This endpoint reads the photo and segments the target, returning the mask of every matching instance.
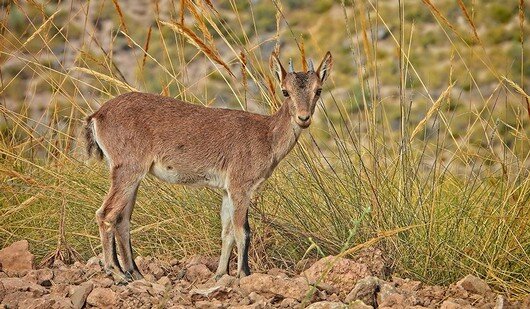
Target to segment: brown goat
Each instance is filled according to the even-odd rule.
[[[216,278],[227,273],[230,254],[234,244],[238,247],[237,273],[239,277],[251,274],[248,264],[248,252],[250,240],[250,228],[248,222],[248,210],[253,194],[279,163],[294,146],[302,130],[310,125],[317,101],[320,96],[323,83],[329,75],[332,65],[332,57],[328,51],[316,72],[311,61],[307,72],[294,72],[291,62],[287,73],[275,55],[271,55],[270,64],[280,83],[285,99],[280,109],[273,115],[261,115],[243,111],[199,106],[164,96],[135,92],[123,94],[107,102],[97,111],[87,118],[85,131],[89,155],[95,152],[108,160],[111,177],[111,187],[102,205],[96,213],[104,256],[104,270],[118,282],[124,282],[142,278],[133,258],[130,237],[130,221],[139,184],[148,172],[170,183],[218,188],[224,191],[221,214],[222,224],[222,249]],[[117,260],[116,243],[122,264]]]

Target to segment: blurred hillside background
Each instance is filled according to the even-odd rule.
[[[7,1],[2,0],[0,16],[0,239],[3,245],[20,238],[28,238],[41,256],[54,250],[62,235],[85,259],[100,251],[94,215],[108,187],[105,165],[85,159],[79,134],[83,119],[116,94],[135,90],[163,94],[198,104],[242,109],[262,113],[273,113],[283,98],[267,66],[270,53],[277,51],[285,65],[291,57],[297,70],[302,70],[307,57],[318,63],[328,49],[333,54],[334,67],[323,93],[313,126],[267,184],[252,212],[255,241],[251,253],[254,267],[292,267],[300,258],[340,252],[356,244],[377,239],[396,273],[443,285],[471,271],[486,278],[495,288],[515,297],[530,293],[529,129],[530,105],[528,93],[530,68],[529,22],[530,6],[524,1],[429,0],[407,1],[390,0],[320,1],[233,0],[227,1],[179,0]],[[219,194],[210,190],[197,190],[167,185],[149,177],[141,187],[135,212],[133,237],[140,254],[156,254],[169,257],[199,253],[216,255],[219,248]]]

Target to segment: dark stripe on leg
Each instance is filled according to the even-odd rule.
[[[138,266],[136,265],[132,249],[132,245],[130,237],[129,240],[129,245],[131,260],[132,258],[133,269],[140,273]]]
[[[248,262],[248,250],[249,252],[251,233],[250,228],[248,220],[248,209],[247,211],[246,220],[244,225],[245,237],[244,251],[243,252],[242,270],[245,275],[250,275],[250,268]]]
[[[113,232],[111,239],[111,252],[114,264],[117,266],[120,271],[123,271],[120,265],[119,260],[117,255],[116,246],[116,241]]]

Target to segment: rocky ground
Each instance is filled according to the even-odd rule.
[[[23,240],[0,250],[0,308],[187,308],[191,307],[204,308],[380,308],[530,308],[530,299],[518,302],[510,301],[492,291],[486,282],[470,274],[451,286],[430,286],[417,281],[392,277],[382,280],[386,271],[380,250],[367,250],[355,260],[329,256],[319,260],[305,260],[298,263],[295,272],[290,273],[280,269],[271,269],[266,273],[256,273],[241,279],[226,275],[216,282],[212,280],[216,259],[197,256],[181,260],[166,262],[150,257],[137,257],[136,262],[146,278],[126,285],[114,285],[113,281],[102,272],[100,257],[93,257],[85,264],[77,262],[68,266],[58,261],[50,268],[35,269],[32,255],[28,247],[28,242]]]

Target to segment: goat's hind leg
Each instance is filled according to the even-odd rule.
[[[136,195],[139,183],[137,184],[125,208],[118,216],[116,226],[116,230],[115,235],[119,254],[121,258],[122,265],[122,269],[127,280],[128,281],[139,280],[143,278],[143,277],[134,260],[132,249],[130,234],[130,222],[133,209],[136,199]]]
[[[120,267],[116,252],[116,246],[115,239],[117,224],[124,211],[134,198],[138,184],[141,178],[139,173],[135,173],[134,170],[127,169],[121,165],[111,167],[111,187],[101,207],[96,213],[104,257],[104,269],[107,274],[112,276],[116,283],[127,283],[127,278]],[[129,218],[122,218],[120,220],[129,220]]]

